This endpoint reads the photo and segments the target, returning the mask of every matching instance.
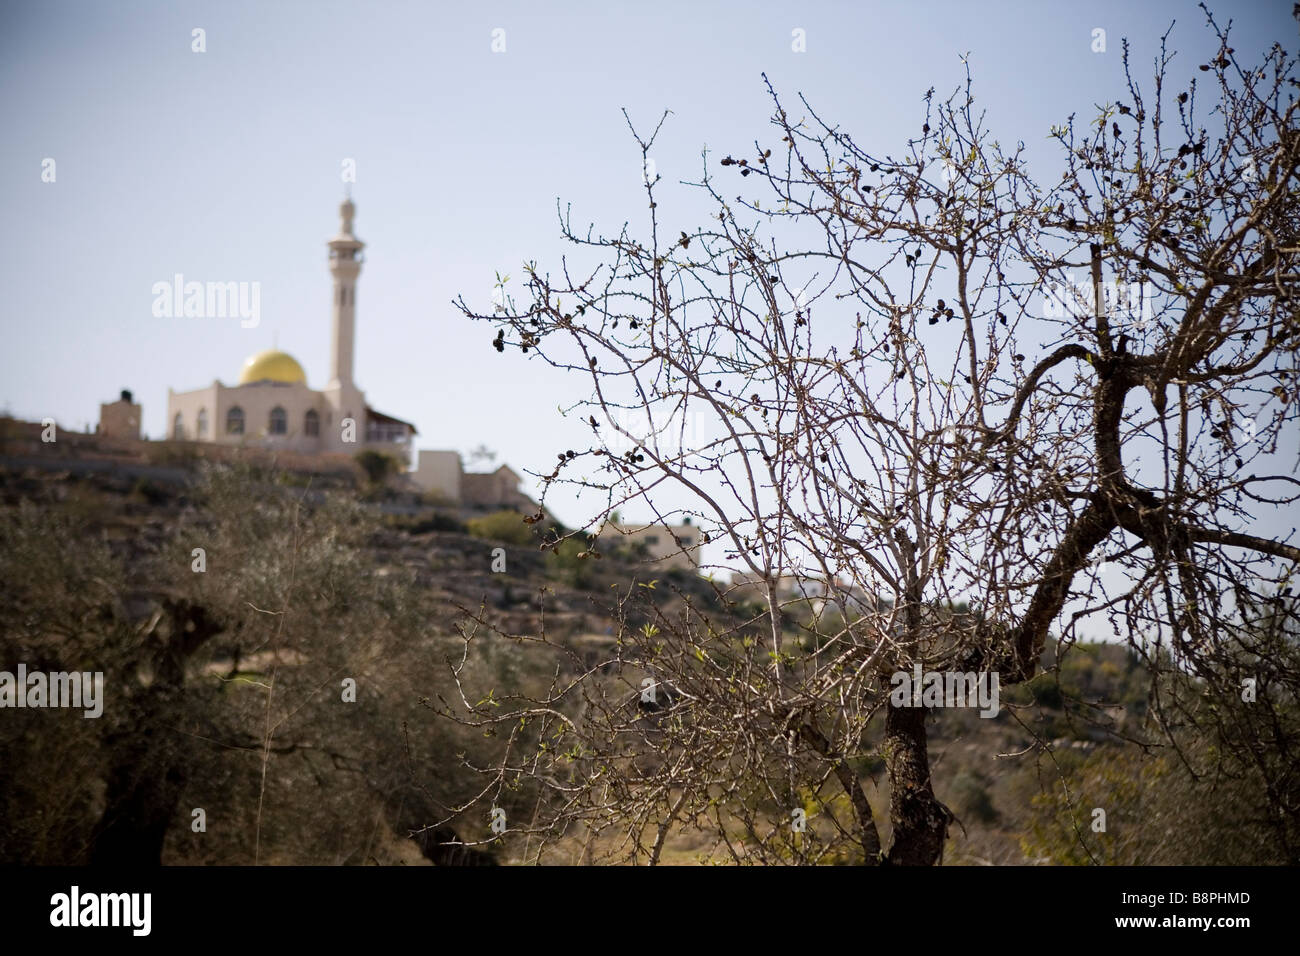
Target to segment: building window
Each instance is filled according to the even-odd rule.
[[[270,412],[268,429],[268,433],[274,435],[283,435],[287,433],[287,412],[281,407],[277,406]]]
[[[692,544],[692,537],[689,535],[684,535],[679,538],[679,543],[683,546],[688,546]]]
[[[320,420],[318,412],[315,409],[306,411],[304,422],[304,436],[319,437],[320,429]]]
[[[659,537],[656,535],[647,535],[644,539],[647,545],[653,546],[657,546],[659,543]]]
[[[197,416],[196,427],[196,434],[199,439],[206,438],[208,434],[208,415],[205,409],[200,409]]]
[[[184,438],[184,431],[182,414],[178,412],[174,417],[173,430],[173,439],[180,440]]]
[[[240,435],[244,434],[245,428],[245,419],[244,414],[241,408],[237,406],[229,409],[226,420],[226,430],[227,434],[236,435]]]
[[[408,429],[406,425],[387,422],[380,422],[368,419],[366,433],[366,442],[402,444],[408,440]]]

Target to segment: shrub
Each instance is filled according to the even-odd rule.
[[[589,556],[578,557],[588,551],[584,542],[576,538],[568,538],[558,545],[557,549],[549,555],[548,560],[557,572],[556,576],[566,584],[577,589],[587,589],[591,587],[593,576],[593,567],[595,559]]]
[[[395,456],[386,453],[373,450],[364,450],[355,455],[355,460],[366,474],[368,479],[372,485],[380,485],[390,476],[398,473],[401,469],[401,464]]]
[[[952,782],[953,804],[960,814],[974,818],[984,823],[992,823],[997,819],[998,815],[984,782],[977,776],[969,772],[963,771],[956,776]]]
[[[1041,674],[1027,684],[1028,688],[1035,702],[1040,706],[1055,709],[1061,709],[1065,703],[1060,685],[1053,674]]]
[[[173,492],[166,488],[145,477],[140,477],[134,484],[131,492],[132,496],[147,503],[153,507],[168,502],[173,496]]]
[[[524,516],[516,511],[508,510],[496,512],[482,517],[471,519],[468,523],[469,534],[476,537],[500,541],[516,545],[525,545],[534,542],[534,533],[530,526],[524,523]]]
[[[430,515],[413,519],[406,527],[409,534],[420,534],[430,532],[445,532],[466,533],[468,529],[465,523],[452,515],[441,512],[435,512]]]

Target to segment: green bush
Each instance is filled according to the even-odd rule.
[[[577,589],[588,589],[592,586],[594,559],[588,555],[581,557],[587,550],[585,543],[578,538],[568,538],[558,545],[556,551],[550,553],[548,560],[553,566],[556,572],[556,576],[566,584]]]
[[[1028,688],[1035,702],[1040,706],[1055,709],[1060,709],[1065,705],[1060,685],[1055,676],[1050,674],[1041,674],[1027,684]]]
[[[468,532],[465,523],[453,515],[442,512],[435,512],[430,514],[416,515],[387,515],[384,520],[384,525],[393,530],[415,535],[431,532],[448,532],[464,534]]]
[[[468,523],[469,534],[475,537],[500,541],[516,545],[526,545],[534,542],[534,533],[531,527],[524,522],[524,516],[516,511],[509,510],[496,512],[482,517],[471,519]]]
[[[390,476],[398,473],[401,469],[401,464],[395,456],[386,453],[373,450],[365,450],[355,455],[355,460],[366,474],[368,479],[372,485],[380,485]]]
[[[436,512],[431,515],[415,519],[407,528],[408,532],[412,534],[418,534],[430,532],[443,532],[466,533],[468,529],[465,523],[452,515],[441,512]]]
[[[953,805],[960,815],[975,819],[983,823],[992,823],[999,817],[983,780],[973,773],[964,771],[956,775],[951,785]]]
[[[174,496],[173,492],[148,478],[140,477],[134,484],[131,492],[132,496],[152,506],[161,505],[171,500]]]

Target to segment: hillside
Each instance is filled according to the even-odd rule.
[[[103,671],[106,703],[99,720],[71,712],[12,710],[0,724],[0,759],[12,784],[0,796],[0,861],[25,863],[376,864],[519,862],[537,850],[522,838],[493,840],[488,820],[454,811],[477,794],[502,742],[494,731],[456,724],[435,711],[456,712],[461,687],[538,697],[588,667],[632,701],[650,668],[621,638],[689,600],[725,625],[743,629],[757,610],[728,602],[710,582],[678,572],[660,574],[624,553],[582,558],[576,541],[542,552],[537,539],[555,528],[525,525],[518,515],[462,513],[418,504],[386,514],[383,498],[342,484],[325,491],[290,473],[199,464],[181,466],[165,480],[106,469],[8,468],[0,473],[0,668]],[[1168,755],[1141,753],[1150,680],[1139,660],[1121,645],[1079,645],[1044,660],[1047,672],[1026,687],[1004,688],[999,716],[985,720],[968,711],[934,711],[930,718],[935,793],[955,814],[943,862],[954,864],[1049,862],[1240,862],[1267,857],[1267,844],[1242,801],[1239,779],[1191,781]],[[725,861],[721,851],[684,825],[667,843],[663,862]],[[855,764],[879,819],[887,819],[881,755],[869,742]],[[551,848],[551,862],[576,862],[602,850],[572,833]],[[534,812],[535,792],[503,790],[502,806],[512,818]],[[1110,837],[1080,838],[1096,806],[1108,807]],[[814,830],[833,808],[814,790],[807,801]]]

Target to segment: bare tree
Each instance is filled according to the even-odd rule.
[[[1264,775],[1282,855],[1296,857],[1294,607],[1274,600],[1300,555],[1287,528],[1251,526],[1298,497],[1295,477],[1269,473],[1298,406],[1296,59],[1276,45],[1255,65],[1243,65],[1207,10],[1220,50],[1195,82],[1171,95],[1164,41],[1150,90],[1129,78],[1124,102],[1104,105],[1091,123],[1054,128],[1064,167],[1051,186],[1031,178],[1023,142],[1007,149],[992,137],[967,83],[941,102],[929,92],[919,135],[884,156],[865,148],[803,101],[790,113],[774,90],[771,132],[735,157],[705,154],[699,183],[716,215],[697,229],[666,225],[658,179],[647,181],[648,231],[604,236],[560,223],[577,252],[553,275],[528,266],[526,293],[469,316],[498,326],[494,344],[591,380],[591,396],[574,411],[591,429],[590,447],[561,451],[545,485],[571,484],[601,496],[590,527],[615,508],[638,507],[664,522],[687,516],[762,588],[762,607],[736,603],[739,591],[659,603],[641,581],[617,600],[622,627],[609,659],[594,667],[547,633],[509,636],[550,646],[561,658],[550,693],[538,697],[465,688],[439,712],[502,737],[501,758],[463,812],[526,784],[537,792],[535,813],[508,831],[523,834],[530,861],[566,834],[583,842],[582,861],[608,856],[657,862],[674,827],[710,833],[717,853],[737,861],[938,863],[954,816],[932,792],[925,710],[890,694],[895,673],[995,673],[1003,686],[1033,678],[1053,629],[1066,651],[1084,626],[1110,627],[1152,661],[1155,719],[1169,744],[1196,720],[1190,690],[1222,715],[1254,677],[1258,720],[1277,732],[1234,749]],[[888,778],[888,820],[881,821],[862,777],[878,762]],[[476,612],[456,675],[498,623]],[[628,121],[645,161],[659,131],[642,137]],[[1290,621],[1260,628],[1260,608]],[[817,591],[790,598],[791,576]]]

